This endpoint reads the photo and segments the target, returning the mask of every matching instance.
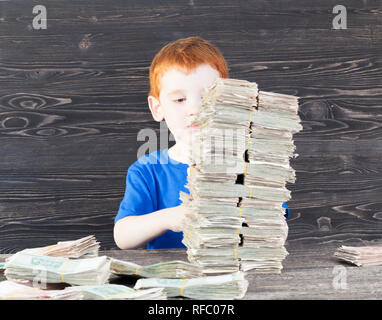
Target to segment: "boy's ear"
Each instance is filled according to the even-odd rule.
[[[153,96],[149,95],[151,96],[148,96],[148,101],[149,107],[151,111],[153,117],[155,121],[159,122],[163,120],[164,118],[163,108],[161,106],[160,101]]]

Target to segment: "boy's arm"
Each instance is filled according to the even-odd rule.
[[[130,249],[139,247],[159,236],[168,230],[176,232],[182,231],[182,223],[187,211],[183,205],[178,205],[180,206],[160,210],[147,214],[126,217],[118,220],[114,226],[114,239],[117,245],[121,249]]]

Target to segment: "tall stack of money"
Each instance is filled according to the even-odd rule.
[[[191,214],[186,219],[183,231],[184,235],[183,242],[186,246],[189,261],[200,266],[206,275],[230,273],[237,271],[278,272],[283,268],[281,263],[287,254],[284,246],[288,231],[282,203],[290,199],[290,191],[285,188],[286,182],[295,182],[295,173],[288,163],[295,149],[292,138],[293,134],[302,129],[298,115],[298,97],[259,91],[256,83],[234,79],[217,79],[204,96],[200,113],[193,123],[201,128],[192,135],[192,151],[187,187],[191,194],[181,193],[180,198]]]
[[[181,193],[180,198],[191,214],[186,220],[183,230],[183,242],[187,248],[187,252],[189,261],[201,267],[204,274],[209,275],[239,272],[240,266],[238,250],[241,239],[240,235],[244,218],[238,215],[238,207],[239,199],[247,193],[247,187],[238,181],[238,176],[244,172],[246,143],[250,136],[250,126],[252,114],[257,104],[258,89],[257,84],[243,80],[229,79],[217,79],[204,95],[200,114],[192,123],[199,126],[200,130],[194,132],[192,136],[192,148],[187,187],[191,194]]]
[[[282,94],[259,91],[258,104],[253,113],[251,120],[251,133],[247,145],[247,155],[244,173],[244,185],[248,187],[248,195],[242,198],[239,204],[240,216],[245,219],[245,227],[241,229],[243,241],[240,256],[241,270],[245,271],[252,270],[257,273],[280,273],[282,268],[282,262],[288,253],[284,246],[288,233],[288,226],[284,216],[285,214],[282,204],[291,198],[290,192],[286,187],[286,183],[295,183],[295,171],[290,165],[290,159],[295,156],[295,146],[293,140],[293,134],[299,132],[302,128],[298,114],[298,97]]]

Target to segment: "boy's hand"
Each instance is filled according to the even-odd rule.
[[[173,231],[176,232],[182,232],[183,230],[183,225],[184,221],[191,213],[184,205],[184,204],[179,205],[179,206],[168,209],[168,229]]]

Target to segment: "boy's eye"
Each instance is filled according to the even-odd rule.
[[[179,99],[175,99],[174,102],[180,103],[186,100],[185,98],[177,98]]]

